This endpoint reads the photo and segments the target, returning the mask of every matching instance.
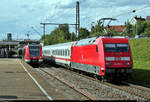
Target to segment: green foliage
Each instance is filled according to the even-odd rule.
[[[89,36],[89,32],[88,29],[84,28],[80,28],[78,38],[81,39],[85,38]]]
[[[51,33],[46,35],[45,38],[44,46],[45,45],[50,45],[54,44],[67,42],[71,41],[76,40],[76,37],[74,33],[70,34],[69,31],[69,26],[66,24],[62,24],[64,25],[59,25],[59,27],[54,29]],[[42,35],[41,40],[44,40],[44,36],[43,37]]]
[[[76,36],[74,32],[72,32],[70,36],[70,41],[74,41],[77,40]]]
[[[129,22],[128,20],[126,23],[125,21],[125,31],[123,32],[123,36],[127,36],[132,37],[132,35],[131,35],[133,28],[132,30],[132,26]]]
[[[138,21],[136,25],[137,29],[137,35],[139,35],[144,32],[144,27],[145,29],[146,22],[142,21]]]
[[[136,34],[139,35],[143,35],[149,37],[150,37],[150,22],[144,21],[139,21],[135,24],[137,25],[132,26],[132,36],[133,38]]]
[[[106,35],[111,36],[119,36],[122,35],[118,33],[113,29],[108,29],[107,27],[106,31],[107,31]]]
[[[70,39],[69,27],[68,24],[62,24],[64,25],[59,25],[59,30],[63,32],[64,34],[65,39],[68,40]]]
[[[92,26],[91,31],[89,37],[99,36],[103,36],[104,34],[104,29],[102,25],[102,22],[98,21],[97,20],[97,24],[94,26]]]

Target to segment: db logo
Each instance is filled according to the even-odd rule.
[[[118,61],[122,59],[120,57],[116,57],[116,58],[114,59]]]

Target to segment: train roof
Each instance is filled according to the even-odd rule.
[[[117,39],[118,38],[118,39],[122,39],[126,37],[122,37],[122,36],[113,36],[114,37],[100,36],[100,37],[92,37],[92,38],[86,38],[86,39],[82,39],[78,41],[74,41],[74,42],[61,43],[62,44],[48,45],[48,46],[43,46],[43,48],[45,49],[45,48],[55,48],[56,47],[62,48],[63,47],[64,48],[64,47],[71,47],[73,45],[73,43],[75,43],[74,46],[91,45],[95,43],[97,39]],[[76,43],[75,42],[76,42]]]
[[[54,47],[52,48],[57,47],[71,47],[74,42],[68,42],[66,43],[57,44],[53,45],[43,46],[43,48],[51,48]]]
[[[98,37],[95,37],[84,39],[77,41],[78,42],[74,45],[76,46],[89,45],[91,45],[95,43],[97,39],[110,39],[108,40],[113,39],[124,39],[126,37],[121,36],[114,36],[110,37],[106,36],[102,36]],[[127,39],[128,38],[126,38],[126,39]]]
[[[84,39],[77,41],[77,44],[76,42],[75,46],[88,45],[92,44],[96,41],[97,37],[94,37],[90,38]]]

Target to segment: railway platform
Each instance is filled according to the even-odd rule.
[[[48,84],[42,82],[45,81],[33,70],[33,69],[29,67],[22,61],[18,59],[2,59],[1,57],[0,62],[0,100],[52,100],[52,99],[49,95],[50,93],[45,90],[49,90],[48,88]],[[42,86],[41,84],[42,83]]]

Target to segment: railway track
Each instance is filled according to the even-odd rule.
[[[37,69],[47,74],[48,75],[49,75],[54,78],[66,85],[68,86],[79,93],[86,97],[90,100],[97,100],[97,98],[89,93],[89,92],[83,90],[78,88],[72,84],[67,82],[66,80],[65,82],[65,79],[59,77],[54,74],[43,69]]]
[[[132,84],[130,83],[124,82],[123,81],[121,85],[118,85],[106,82],[101,82],[101,81],[88,76],[81,74],[75,73],[79,75],[80,75],[89,79],[97,82],[111,87],[124,91],[131,94],[132,95],[134,95],[140,97],[144,99],[146,99],[150,100],[150,89],[148,88],[137,85]],[[63,69],[66,70],[67,72],[67,69]],[[71,71],[74,73],[76,72]]]
[[[63,71],[67,71],[69,73],[75,74],[81,77],[83,77],[87,79],[95,82],[101,85],[102,86],[107,87],[105,88],[109,87],[111,89],[117,90],[121,92],[118,94],[126,94],[127,96],[127,93],[129,98],[130,96],[131,95],[137,97],[140,99],[146,100],[144,99],[149,100],[150,98],[150,89],[136,85],[128,83],[124,83],[126,82],[122,83],[124,84],[118,85],[106,82],[101,82],[101,81],[96,79],[83,74],[78,73],[64,68],[56,68],[58,71],[58,73],[63,70]]]
[[[146,88],[135,85],[132,84],[132,85],[128,83],[125,84],[127,85],[122,86],[118,85],[120,86],[109,83],[105,82],[104,84],[117,89],[124,91],[131,94],[132,95],[134,95],[142,98],[148,100],[150,100],[150,89],[146,89]]]

